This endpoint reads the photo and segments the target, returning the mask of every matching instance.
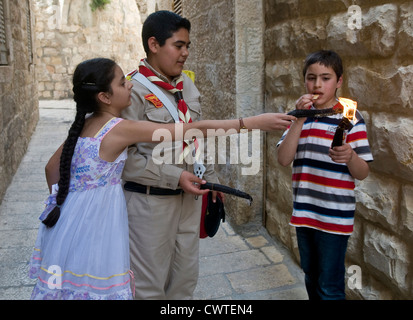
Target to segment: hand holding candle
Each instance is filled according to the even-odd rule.
[[[332,160],[333,161],[337,163],[348,164],[353,158],[355,153],[351,146],[348,144],[343,144],[342,146],[338,146],[333,149],[329,149],[329,155]]]

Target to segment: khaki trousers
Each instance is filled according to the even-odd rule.
[[[125,190],[129,221],[130,254],[131,266],[135,280],[135,299],[168,299],[173,300],[192,299],[198,278],[199,264],[199,231],[202,200],[200,195],[196,201],[194,195],[186,194],[162,196],[150,195],[132,192]]]

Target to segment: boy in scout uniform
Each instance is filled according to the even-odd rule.
[[[159,164],[153,157],[153,151],[156,144],[150,143],[140,143],[130,147],[123,175],[125,194],[128,208],[130,241],[131,265],[135,280],[135,299],[191,299],[198,280],[199,234],[202,196],[196,197],[204,192],[194,186],[194,182],[201,181],[194,175],[193,160],[177,164],[177,159]],[[132,95],[132,104],[122,115],[125,119],[146,120],[161,123],[176,122],[164,103],[151,91],[133,78],[136,73],[141,73],[161,90],[177,110],[186,104],[185,116],[196,122],[201,118],[200,94],[191,79],[182,73],[184,64],[188,56],[190,24],[188,20],[170,11],[158,11],[147,17],[142,30],[142,39],[147,58],[140,62],[139,69],[129,74],[133,84]],[[203,179],[209,182],[219,183],[212,165],[205,164]]]

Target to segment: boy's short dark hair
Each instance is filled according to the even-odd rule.
[[[343,67],[342,60],[339,55],[335,52],[330,50],[319,50],[321,51],[314,52],[308,55],[305,60],[303,71],[304,78],[309,66],[315,63],[318,63],[326,67],[331,67],[336,74],[338,80],[342,76],[343,72]]]
[[[163,46],[168,38],[172,37],[172,34],[182,28],[186,29],[190,32],[191,25],[189,20],[173,12],[165,10],[161,10],[153,13],[148,16],[143,25],[142,30],[142,38],[144,49],[147,55],[149,53],[148,40],[151,37],[155,37],[159,44]]]

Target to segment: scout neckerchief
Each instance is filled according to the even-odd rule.
[[[176,86],[171,85],[171,84],[161,80],[158,76],[155,75],[153,71],[146,67],[142,59],[139,65],[139,73],[145,76],[148,80],[173,94],[178,105],[178,113],[180,122],[185,123],[191,123],[192,121],[189,110],[183,98],[183,78],[182,73],[178,78],[176,82]],[[184,141],[183,150],[181,154],[179,160],[181,164],[184,158],[190,153],[191,149],[189,145],[188,141]],[[195,159],[198,159],[200,151],[198,147],[198,143],[197,139],[194,139],[195,153]]]

